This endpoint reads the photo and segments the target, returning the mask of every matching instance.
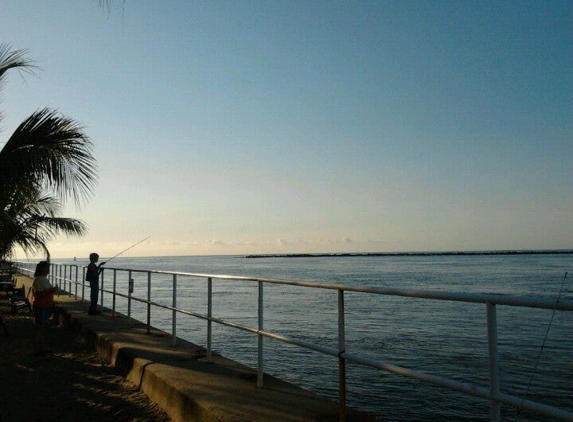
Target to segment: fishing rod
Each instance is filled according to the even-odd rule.
[[[522,407],[525,401],[535,375],[536,375],[542,352],[544,350],[551,326],[556,312],[556,308],[554,308],[543,340],[536,359],[535,364],[528,383],[519,406],[517,409],[517,419],[519,422],[521,415]],[[568,272],[565,272],[559,293],[557,297],[556,304],[557,305],[559,304],[566,280],[567,278]]]
[[[142,243],[151,237],[152,236],[149,236],[145,238],[123,250],[117,254],[100,264],[100,266],[101,266],[107,263],[113,259],[121,255],[127,251]]]

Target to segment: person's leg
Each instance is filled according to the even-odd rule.
[[[8,330],[6,325],[1,315],[0,316],[0,327],[1,325],[6,336],[7,334],[8,336]]]
[[[42,325],[37,324],[35,325],[34,338],[34,354],[37,355],[41,353],[43,349],[43,332],[44,326]]]
[[[37,355],[41,354],[43,350],[43,336],[44,328],[47,323],[49,313],[49,309],[41,308],[35,308],[34,311],[35,322],[34,337],[33,342],[34,354]]]
[[[90,297],[90,302],[89,313],[96,313],[97,311],[97,305],[99,293],[99,282],[97,281],[90,281],[90,286],[91,290]]]

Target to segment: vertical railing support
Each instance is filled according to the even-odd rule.
[[[499,422],[501,418],[500,415],[500,404],[497,398],[499,391],[499,357],[497,345],[497,332],[496,309],[496,305],[488,302],[487,307],[488,342],[489,364],[489,379],[490,401],[490,422]]]
[[[177,275],[173,273],[173,280],[172,291],[173,289],[172,298],[172,306],[174,309],[172,312],[172,344],[175,346],[177,343],[177,313],[174,308],[177,308]]]
[[[86,267],[82,267],[82,293],[81,297],[83,301],[85,298],[85,287],[86,271]]]
[[[339,372],[339,422],[346,422],[346,359],[342,356],[345,351],[345,321],[344,298],[344,290],[338,288],[338,350]]]
[[[128,318],[131,317],[131,298],[132,294],[134,291],[134,281],[131,276],[132,276],[132,272],[130,269],[128,272]]]
[[[64,274],[65,289],[68,293],[68,297],[72,295],[72,269],[71,265],[65,265]]]
[[[100,288],[100,307],[102,313],[104,309],[104,279],[105,271],[102,271],[101,274],[101,280],[99,288]]]
[[[115,268],[113,271],[113,285],[112,292],[113,290],[112,303],[112,317],[115,317],[116,306],[117,280],[117,271]]]
[[[148,336],[150,334],[151,320],[151,272],[147,272],[148,276],[147,291],[147,332]]]
[[[212,362],[212,319],[211,321],[212,315],[212,278],[208,277],[208,292],[207,299],[208,297],[207,312],[208,319],[207,322],[207,362]]]
[[[75,295],[76,301],[78,298],[78,292],[79,266],[75,265]]]
[[[264,338],[261,332],[262,332],[264,328],[263,308],[263,282],[259,281],[258,286],[258,346],[257,387],[262,389],[264,385],[264,381],[263,352],[263,342]]]
[[[63,290],[65,291],[69,291],[67,287],[67,272],[68,266],[65,264],[63,264],[64,271],[63,278]]]

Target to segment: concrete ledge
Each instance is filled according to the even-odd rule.
[[[108,308],[99,316],[87,316],[88,303],[63,292],[56,297],[54,314],[58,321],[74,331],[124,374],[127,380],[136,385],[153,401],[157,403],[175,422],[306,422],[310,421],[331,422],[339,421],[338,405],[327,399],[273,377],[264,375],[265,388],[256,388],[257,375],[255,370],[223,357],[214,355],[212,363],[205,362],[206,349],[181,339],[174,346],[170,335],[152,327],[148,330],[144,324],[121,314],[113,314]],[[376,422],[374,418],[350,409],[347,414],[347,422]],[[26,276],[16,276],[17,286],[24,285],[29,290],[32,281]]]

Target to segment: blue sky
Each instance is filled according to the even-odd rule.
[[[85,256],[94,250],[107,257],[150,235],[150,239],[125,255],[129,256],[321,252],[366,252],[573,248],[573,4],[569,1],[227,1],[115,1],[109,11],[100,9],[96,0],[18,1],[0,0],[0,42],[27,50],[40,69],[35,76],[8,75],[0,106],[4,113],[0,143],[32,112],[47,105],[80,122],[94,142],[100,177],[92,200],[79,210],[70,204],[64,214],[85,220],[91,231],[80,239],[57,238],[49,245],[54,258]]]

